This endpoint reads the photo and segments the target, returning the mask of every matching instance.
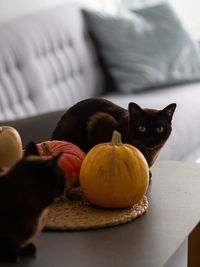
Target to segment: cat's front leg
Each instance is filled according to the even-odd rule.
[[[15,250],[9,250],[11,251],[7,251],[7,252],[3,257],[3,259],[11,263],[17,263],[20,259],[19,255],[18,254]]]
[[[18,254],[15,250],[10,250],[5,257],[7,261],[13,263],[17,263],[20,259],[19,255]]]
[[[11,241],[3,238],[2,240],[0,237],[0,258],[9,262],[14,263],[18,262],[20,258],[18,254],[18,251]]]
[[[152,179],[152,174],[150,170],[149,171],[149,185],[151,183]]]
[[[32,243],[27,244],[25,247],[24,246],[21,250],[20,248],[19,255],[22,256],[26,256],[35,255],[36,252],[36,248],[34,244]]]

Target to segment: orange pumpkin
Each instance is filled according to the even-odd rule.
[[[60,158],[58,164],[64,172],[67,183],[67,187],[68,189],[74,186],[79,184],[79,173],[82,162],[85,156],[85,153],[77,146],[69,142],[63,141],[51,140],[53,141],[47,141],[37,144],[40,156],[51,157],[61,152],[63,153]]]
[[[88,201],[98,206],[106,208],[123,208],[131,206],[137,203],[142,199],[146,192],[149,184],[149,170],[147,162],[142,153],[136,148],[128,144],[122,144],[120,134],[116,131],[114,131],[111,143],[104,143],[94,146],[88,153],[84,159],[81,167],[79,179],[82,190]]]
[[[4,170],[11,168],[18,160],[22,158],[22,141],[20,136],[17,130],[14,128],[10,126],[0,126],[0,168]]]

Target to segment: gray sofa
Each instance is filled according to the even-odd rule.
[[[171,137],[160,154],[160,159],[181,160],[196,160],[200,155],[200,82],[191,83],[140,92],[139,94],[121,94],[117,92],[108,93],[106,90],[107,86],[105,76],[98,58],[96,49],[88,33],[79,6],[72,4],[66,5],[31,14],[0,25],[0,124],[13,126],[19,131],[24,145],[31,140],[38,142],[49,139],[54,128],[62,114],[71,106],[82,99],[93,97],[104,97],[126,108],[129,102],[135,102],[144,107],[163,108],[170,103],[177,102],[177,107],[173,121],[173,129]]]

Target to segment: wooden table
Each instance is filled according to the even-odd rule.
[[[149,208],[145,215],[129,223],[114,227],[95,230],[75,232],[43,232],[34,240],[37,247],[37,254],[35,258],[28,258],[15,265],[22,267],[62,267],[66,266],[73,267],[160,267],[183,267],[187,265],[188,238],[189,236],[189,266],[197,267],[200,266],[199,253],[195,253],[195,247],[199,240],[198,224],[200,219],[200,165],[193,163],[174,162],[166,161],[158,161],[152,169],[153,179],[148,192]],[[0,266],[14,266],[12,265],[0,263]],[[195,259],[199,264],[194,263]],[[190,250],[193,246],[193,251]]]

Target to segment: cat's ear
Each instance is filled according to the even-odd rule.
[[[177,104],[173,103],[169,105],[164,108],[161,112],[165,114],[169,119],[170,121],[172,119],[174,112],[176,108],[176,105]]]
[[[141,113],[139,114],[143,113],[143,109],[138,105],[136,103],[130,102],[128,108],[129,113],[130,117],[132,117],[136,114]]]
[[[25,148],[24,155],[24,156],[35,155],[39,156],[39,152],[37,147],[35,143],[32,141],[28,143]]]

